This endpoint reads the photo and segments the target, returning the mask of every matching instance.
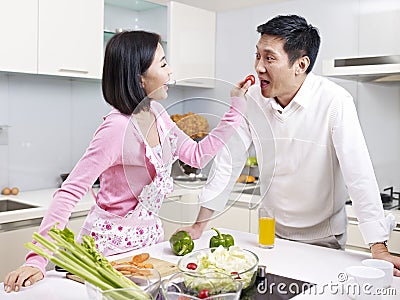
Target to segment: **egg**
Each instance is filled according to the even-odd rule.
[[[11,189],[7,187],[3,188],[3,189],[1,193],[4,195],[10,195],[11,193]]]
[[[13,187],[11,190],[11,194],[13,195],[17,195],[19,193],[19,189],[17,187]]]

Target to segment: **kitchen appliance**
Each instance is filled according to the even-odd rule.
[[[323,61],[323,70],[322,72],[324,76],[338,77],[338,78],[359,80],[363,81],[386,82],[391,82],[400,81],[400,55],[388,55],[384,56],[353,57],[343,58],[336,58]]]
[[[382,201],[382,205],[385,210],[400,210],[400,192],[395,192],[393,186],[389,187],[388,187],[383,190],[384,192],[388,191],[390,193],[380,193],[381,201]],[[346,204],[352,205],[352,201],[348,200],[347,202],[346,200]]]

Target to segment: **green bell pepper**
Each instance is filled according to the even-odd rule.
[[[209,245],[211,247],[217,247],[221,245],[226,248],[227,248],[234,245],[234,238],[229,234],[222,234],[215,228],[210,228],[215,231],[216,231],[217,235],[211,237]]]
[[[176,255],[181,256],[185,255],[189,253],[193,250],[194,246],[194,243],[189,233],[185,231],[179,231],[174,234],[173,234],[169,240],[171,248]]]

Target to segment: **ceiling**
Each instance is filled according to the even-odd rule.
[[[269,3],[281,1],[282,0],[174,0],[177,2],[183,3],[192,6],[202,8],[208,10],[215,11],[219,12],[243,8]],[[170,1],[166,0],[150,0],[151,2],[155,2],[161,4],[166,4]]]

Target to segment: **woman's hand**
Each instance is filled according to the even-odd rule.
[[[43,274],[38,268],[29,266],[22,266],[17,269],[7,274],[4,281],[4,290],[8,293],[12,291],[18,292],[22,286],[30,286],[44,278]]]
[[[246,79],[240,82],[232,89],[230,94],[232,98],[233,97],[243,97],[247,91],[248,89],[254,82],[247,77]]]

